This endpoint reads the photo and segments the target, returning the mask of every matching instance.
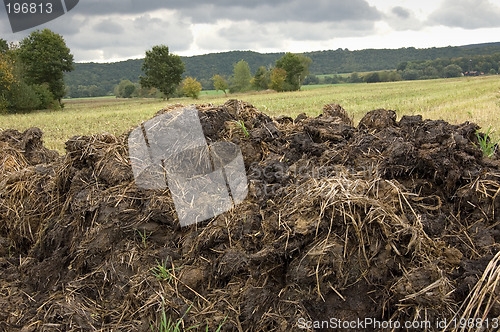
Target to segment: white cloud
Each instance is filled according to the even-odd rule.
[[[440,8],[430,15],[428,23],[435,25],[442,25],[450,27],[458,27],[466,29],[472,29],[492,27],[500,27],[500,6],[488,0],[445,0],[442,4]]]
[[[385,14],[384,21],[392,28],[397,31],[414,30],[421,30],[424,26],[423,22],[419,19],[416,16],[412,10],[400,6],[396,6],[391,9],[389,13]]]
[[[290,51],[301,52],[341,48],[358,49],[369,48],[428,47],[499,41],[498,36],[500,24],[500,8],[490,0],[439,0],[435,1],[393,0],[277,0],[271,3],[263,0],[221,0],[217,1],[199,0],[188,1],[182,0],[119,0],[86,0],[80,2],[70,13],[37,28],[48,28],[63,36],[77,61],[110,61],[144,56],[145,51],[155,45],[166,44],[175,54],[188,55],[234,50],[252,50],[262,52]],[[5,13],[0,12],[0,36],[10,41],[21,40],[33,30],[12,34]]]

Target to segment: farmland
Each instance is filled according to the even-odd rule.
[[[63,158],[40,142],[41,129],[0,130],[0,330],[13,331],[150,331],[162,331],[161,327],[176,325],[188,330],[249,331],[293,331],[334,317],[340,321],[390,321],[407,326],[407,322],[424,322],[428,331],[441,331],[440,321],[496,321],[500,308],[497,285],[500,268],[500,153],[495,146],[484,149],[474,123],[453,124],[470,120],[498,131],[499,81],[498,76],[427,81],[341,85],[289,93],[266,92],[226,96],[212,93],[197,100],[200,129],[211,146],[238,146],[245,169],[234,173],[234,159],[213,171],[197,167],[217,159],[195,149],[185,149],[178,154],[162,154],[155,133],[171,133],[171,119],[186,110],[174,103],[192,104],[193,100],[92,99],[68,100],[64,111],[1,116],[1,128],[41,127],[49,147],[68,152]],[[120,134],[167,106],[159,117],[142,127],[148,156],[130,152],[127,137]],[[192,123],[181,118],[173,144],[191,140]],[[240,187],[246,197],[219,210],[222,195],[241,195]],[[190,226],[180,227],[183,206],[190,206]],[[170,167],[180,156],[194,156],[186,167]],[[204,184],[196,195],[184,194],[194,182]],[[269,115],[309,113],[293,120],[287,117],[272,119]],[[147,166],[140,173],[132,172],[136,161]],[[221,171],[226,185],[211,176]],[[197,213],[210,205],[211,217]],[[159,187],[149,187],[159,174]],[[160,154],[163,172],[157,173]]]
[[[324,104],[335,103],[342,105],[357,123],[366,112],[374,109],[383,108],[395,110],[398,116],[421,114],[424,118],[445,120],[451,123],[461,123],[467,121],[475,122],[485,129],[491,126],[496,138],[500,129],[500,76],[486,76],[418,81],[407,81],[367,84],[363,83],[357,84],[336,85],[294,92],[276,93],[265,92],[241,94],[229,94],[225,96],[222,92],[203,94],[199,100],[184,98],[166,100],[150,99],[117,99],[113,98],[71,99],[65,101],[66,105],[63,111],[39,111],[27,114],[0,115],[0,129],[13,128],[21,131],[33,126],[38,127],[44,132],[44,142],[48,148],[57,150],[62,153],[64,149],[64,141],[75,135],[85,135],[106,132],[118,135],[152,116],[156,112],[170,104],[180,104],[205,103],[222,104],[228,99],[242,99],[252,104],[260,110],[273,116],[284,114],[293,117],[303,112],[312,116],[318,114]]]

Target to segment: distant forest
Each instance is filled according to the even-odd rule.
[[[355,51],[343,49],[302,53],[312,59],[312,63],[309,69],[311,75],[319,75],[388,70],[397,69],[399,64],[428,60],[462,58],[471,57],[477,55],[489,55],[500,52],[500,43],[493,43],[450,47],[417,49],[412,47],[396,49],[370,49]],[[114,88],[123,80],[129,80],[134,83],[138,83],[143,59],[136,59],[113,63],[76,63],[74,71],[67,73],[65,79],[68,97],[89,97],[113,95]],[[211,77],[218,74],[228,78],[232,75],[234,64],[241,60],[246,60],[253,75],[260,66],[271,67],[285,53],[271,53],[263,54],[251,51],[231,51],[233,52],[216,53],[198,56],[182,57],[185,67],[184,77],[190,76],[198,79],[201,83],[204,89],[212,89]]]

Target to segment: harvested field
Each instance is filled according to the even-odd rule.
[[[321,330],[325,323],[371,319],[381,322],[429,322],[428,331],[445,330],[438,322],[482,318],[490,331],[500,315],[498,282],[500,278],[500,154],[498,147],[491,158],[486,158],[478,146],[477,125],[470,123],[452,125],[441,120],[424,120],[419,115],[397,118],[393,110],[371,110],[355,128],[349,114],[338,104],[326,105],[319,116],[270,117],[244,101],[230,100],[223,105],[198,105],[199,116],[207,142],[230,141],[241,147],[248,179],[249,195],[233,209],[207,221],[180,228],[170,190],[146,190],[135,186],[127,148],[128,132],[119,137],[111,135],[76,136],[67,141],[64,157],[43,147],[41,130],[33,127],[23,133],[13,130],[0,131],[0,331],[160,331],[160,325],[169,320],[187,330],[260,331]],[[350,330],[392,330],[372,325]],[[177,104],[159,112],[164,113],[183,106]],[[423,331],[422,327],[399,330]],[[449,326],[448,330],[459,330],[458,326]]]

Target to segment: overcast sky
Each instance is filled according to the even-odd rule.
[[[500,41],[500,0],[273,0],[221,0],[217,1],[197,0],[80,0],[79,4],[65,15],[37,28],[47,28],[62,35],[78,62],[96,61],[101,62],[113,61],[144,57],[144,52],[155,45],[166,44],[174,54],[187,56],[234,50],[251,50],[261,52],[278,52],[282,51],[301,52],[346,48],[353,50],[369,48],[436,47]],[[9,41],[20,40],[35,29],[12,34],[4,6],[0,7],[0,37]]]

